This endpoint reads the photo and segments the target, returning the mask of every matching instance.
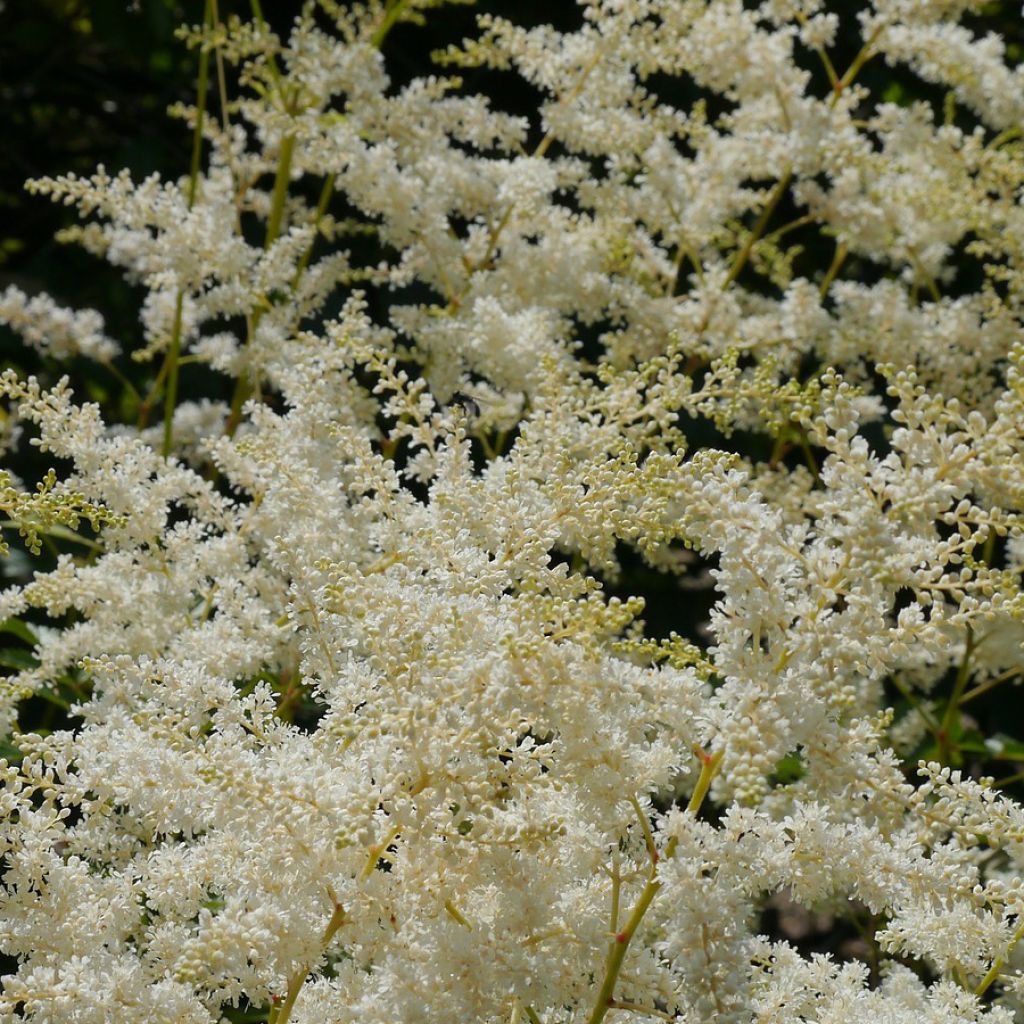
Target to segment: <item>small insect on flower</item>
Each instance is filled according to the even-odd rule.
[[[469,419],[477,419],[481,414],[481,408],[478,402],[473,397],[461,392],[457,392],[452,395],[450,406],[461,406],[465,416]]]

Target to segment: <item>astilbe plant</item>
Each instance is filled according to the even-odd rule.
[[[178,182],[106,172],[32,181],[29,189],[78,208],[88,221],[72,234],[144,290],[139,341],[114,343],[101,319],[10,288],[0,296],[0,318],[48,358],[90,357],[115,370],[120,349],[156,368],[128,423],[105,422],[98,405],[76,403],[70,385],[4,374],[7,449],[31,443],[60,462],[38,491],[5,474],[0,499],[7,520],[57,557],[0,597],[0,619],[28,646],[3,688],[1,950],[12,959],[0,996],[0,1021],[65,1022],[576,1022],[660,1018],[689,1022],[1010,1022],[1024,1005],[1017,944],[1024,931],[1024,808],[980,770],[1020,754],[1006,738],[970,739],[967,700],[1012,682],[1021,666],[1024,546],[1024,78],[997,35],[979,35],[980,0],[877,0],[863,8],[804,0],[585,0],[577,31],[521,27],[481,13],[478,36],[435,56],[440,66],[516,73],[543,97],[527,120],[439,75],[392,86],[381,49],[393,25],[420,19],[434,2],[318,2],[279,38],[254,4],[252,20],[223,22],[209,1],[204,22],[182,33],[200,58],[191,173]],[[684,630],[687,567],[710,567],[716,599],[703,634],[645,636],[639,599],[610,596],[626,558],[673,578]],[[814,955],[766,921],[784,895],[784,906],[831,914],[835,929],[861,928],[860,957]],[[885,102],[861,83],[886,63],[941,101]],[[179,395],[179,369],[200,364],[231,382],[218,399]],[[33,731],[31,709],[43,699],[65,703],[61,727]],[[802,264],[794,238],[826,254],[819,267]],[[861,49],[847,65],[834,45],[853,36]]]

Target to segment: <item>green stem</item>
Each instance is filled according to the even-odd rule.
[[[300,280],[310,261],[316,240],[316,232],[325,214],[333,193],[336,176],[333,172],[326,176],[321,192],[313,223],[314,229],[314,234],[307,248],[300,259],[292,283],[292,291],[296,291]]]
[[[179,288],[176,298],[172,335],[165,362],[167,369],[167,383],[164,406],[162,455],[165,459],[170,456],[173,445],[173,418],[177,399],[184,296],[184,289]],[[209,73],[209,55],[201,47],[200,54],[196,119],[193,132],[189,186],[187,197],[187,206],[189,210],[193,208],[197,194],[202,152],[202,136],[208,89]],[[212,27],[213,19],[212,0],[206,0],[204,19],[208,27]]]
[[[832,284],[839,272],[848,255],[848,246],[843,242],[839,242],[836,247],[833,259],[819,288],[819,297],[822,301],[825,299]]]
[[[295,138],[291,135],[285,135],[281,142],[280,150],[266,234],[264,241],[264,250],[269,249],[280,233],[291,174],[291,166],[295,145]]]
[[[1024,779],[1024,770],[996,780],[992,784],[995,789],[1002,789]]]
[[[982,554],[982,559],[987,566],[992,567],[995,551],[995,547],[997,536],[995,531],[991,529],[984,543]]]
[[[944,711],[940,724],[939,741],[940,758],[945,763],[949,763],[953,753],[953,748],[950,742],[950,733],[960,705],[970,674],[970,661],[975,645],[973,627],[968,623],[964,654],[957,672],[952,693]]]
[[[814,48],[819,57],[830,83],[831,87],[835,91],[841,88],[838,74],[832,61],[824,47],[820,45],[815,45]],[[801,12],[797,12],[796,17],[801,25],[806,25],[808,21],[808,17]]]
[[[629,945],[662,885],[661,880],[657,876],[657,862],[652,864],[648,879],[636,903],[624,928],[614,936],[606,964],[604,977],[587,1024],[600,1024],[609,1010],[615,1005],[614,992]],[[725,752],[724,747],[712,756],[698,750],[702,765],[698,781],[687,807],[687,813],[696,814],[703,802],[713,779],[719,768]],[[670,837],[661,856],[666,860],[673,856],[678,843],[676,837]]]
[[[268,1024],[287,1024],[301,989],[311,969],[310,965],[303,965],[290,977],[285,997],[279,1006],[269,1014]],[[321,939],[321,950],[325,950],[333,937],[345,921],[345,915],[344,908],[336,902],[333,914],[326,927]]]
[[[194,204],[198,187],[198,181],[201,164],[203,125],[207,100],[209,73],[209,55],[201,47],[198,79],[197,112],[193,132],[188,199],[189,210]],[[208,28],[212,26],[213,16],[211,0],[206,0],[204,19]]]
[[[886,27],[883,23],[877,27],[858,53],[844,75],[833,87],[833,92],[830,102],[830,107],[835,107],[843,91],[847,89],[853,82],[866,62],[873,56],[872,47]]]
[[[129,393],[132,398],[137,404],[141,405],[142,397],[132,382],[116,367],[112,361],[106,360],[101,363],[117,380]]]
[[[702,767],[697,783],[685,810],[692,815],[696,815],[701,807],[713,780],[719,769],[725,753],[724,745],[715,755],[708,755],[698,749],[696,753],[701,760]],[[670,844],[674,853],[674,844]]]
[[[165,359],[146,395],[139,407],[136,423],[137,429],[141,430],[147,426],[150,411],[160,396],[168,369],[168,361]]]
[[[260,0],[250,0],[250,6],[254,19],[257,23],[260,29],[266,31],[267,25],[261,7]],[[268,64],[272,77],[280,92],[281,76],[274,54],[271,52],[267,54]],[[282,102],[284,98],[282,94]]]
[[[986,144],[985,149],[996,149],[1007,142],[1012,141],[1020,137],[1024,132],[1020,127],[1013,127],[998,134]]]
[[[810,214],[805,214],[781,226],[765,236],[765,241],[775,241],[791,232],[809,224],[816,223],[816,218]]]
[[[636,797],[631,794],[629,799],[640,823],[649,855],[653,863],[657,863],[658,858],[658,854],[653,834],[648,820]]]
[[[671,1014],[653,1007],[647,1007],[636,1003],[614,1000],[610,1005],[609,1009],[619,1009],[672,1021],[678,1019]]]
[[[226,78],[225,74],[223,56],[221,49],[218,45],[215,49],[215,66],[216,64],[222,124],[223,129],[226,135],[230,128],[229,106],[227,96]],[[217,0],[211,0],[212,21],[215,26],[220,26],[220,21]]]
[[[989,971],[975,989],[974,994],[979,997],[983,996],[989,987],[995,982],[1014,949],[1024,936],[1024,920],[1022,920],[1013,934],[1005,952],[994,961]]]
[[[291,175],[291,168],[296,142],[295,136],[287,135],[282,138],[263,249],[268,249],[280,234]],[[241,421],[242,407],[253,392],[253,384],[243,375],[237,381],[232,398],[226,429],[227,436],[233,436]],[[397,0],[387,12],[381,24],[371,38],[372,45],[378,49],[410,0]],[[330,174],[325,182],[317,209],[316,223],[321,219],[333,193],[335,175]],[[295,291],[311,257],[312,243],[300,261],[291,285]],[[254,18],[261,28],[267,27],[259,0],[249,0]],[[282,80],[274,58],[271,54],[268,59],[272,75],[284,102]],[[251,341],[263,312],[257,309],[252,315],[248,336]]]
[[[286,135],[282,140],[275,177],[275,182],[264,242],[264,250],[268,250],[280,232],[291,173],[291,164],[294,152],[295,140],[294,136]],[[227,436],[233,436],[241,420],[242,407],[253,391],[252,382],[243,374],[238,377],[232,398],[229,416],[226,427]],[[247,345],[254,336],[263,314],[263,309],[256,309],[251,316],[247,333]],[[297,275],[294,284],[298,281]]]
[[[391,30],[397,22],[405,9],[409,4],[409,0],[395,0],[386,12],[381,23],[371,37],[371,45],[375,48],[380,48]]]
[[[763,235],[768,223],[784,194],[792,177],[792,169],[787,169],[777,183],[770,196],[750,235],[744,245],[735,258],[724,283],[723,290],[731,285],[738,277],[748,260],[757,242]]]
[[[980,684],[963,694],[959,702],[960,707],[1007,681],[1021,674],[1022,669],[1014,667]]]
[[[165,459],[170,456],[173,446],[173,417],[177,399],[184,293],[180,289],[176,297],[174,319],[171,340],[166,360],[168,369],[164,408],[162,454]]]
[[[798,443],[804,455],[806,464],[816,484],[820,486],[821,482],[818,465],[813,453],[806,431],[801,425],[798,431]]]
[[[661,886],[661,882],[654,878],[648,881],[637,902],[624,929],[616,935],[608,958],[604,979],[593,1010],[588,1020],[588,1024],[599,1024],[603,1019],[614,1002],[613,994],[629,944]]]
[[[926,724],[929,730],[937,741],[941,727],[934,717],[914,696],[911,690],[894,674],[889,680],[907,701],[915,713],[919,715]]]
[[[620,912],[621,876],[619,868],[617,854],[613,861],[613,867],[611,877],[612,884],[611,895],[610,924],[610,929],[613,934],[618,932],[618,924]]]

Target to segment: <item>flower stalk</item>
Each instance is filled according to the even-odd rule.
[[[614,991],[630,944],[663,884],[658,875],[658,864],[661,859],[667,860],[672,859],[679,841],[673,836],[668,841],[659,858],[657,851],[652,851],[652,861],[648,879],[624,927],[615,934],[609,952],[603,979],[587,1024],[600,1024],[609,1010],[615,1006]],[[710,755],[696,747],[695,752],[700,760],[701,768],[696,785],[686,808],[687,814],[696,815],[703,803],[712,782],[720,767],[725,751],[724,746],[715,753]]]

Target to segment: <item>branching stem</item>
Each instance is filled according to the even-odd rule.
[[[588,1024],[600,1024],[609,1010],[615,1006],[614,992],[629,945],[662,885],[657,873],[657,860],[652,863],[647,881],[623,929],[615,934],[609,951],[603,980],[593,1009],[588,1019]],[[696,814],[703,803],[712,781],[720,766],[725,751],[724,747],[712,756],[699,749],[695,752],[701,761],[701,771],[695,788],[687,807],[687,813]],[[673,835],[665,846],[660,858],[667,860],[673,856],[677,845],[677,839]]]
[[[292,974],[289,980],[284,999],[277,1007],[271,1010],[268,1019],[268,1024],[287,1024],[301,989],[313,965],[303,965]],[[327,948],[336,933],[345,922],[345,911],[342,905],[335,902],[334,911],[321,937],[321,952]]]

